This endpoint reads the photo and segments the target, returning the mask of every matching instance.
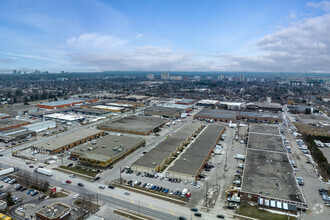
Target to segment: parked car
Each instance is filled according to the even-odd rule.
[[[112,189],[116,188],[112,185],[109,185],[108,188]]]
[[[223,215],[219,214],[215,217],[224,219],[225,217]]]
[[[194,212],[198,212],[198,209],[196,208],[191,208],[190,210]]]
[[[123,194],[127,195],[130,195],[130,192],[127,191]]]
[[[105,186],[104,185],[100,185],[99,188],[101,189],[105,189]]]
[[[194,216],[199,217],[203,216],[202,215],[201,213],[195,213]]]
[[[100,177],[98,176],[96,177],[92,180],[96,181],[100,179]]]
[[[73,199],[76,199],[81,195],[77,194],[73,196]]]
[[[77,185],[81,187],[85,186],[84,185],[83,183],[78,183]]]

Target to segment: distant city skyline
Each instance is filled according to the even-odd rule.
[[[131,71],[139,70],[148,71],[216,71],[273,72],[330,73],[330,1],[291,0],[269,1],[253,0],[241,1],[174,1],[170,0],[148,1],[95,0],[47,1],[38,0],[32,1],[15,0],[11,1],[0,0],[0,72],[13,73],[13,70],[24,72],[45,71],[53,72]]]

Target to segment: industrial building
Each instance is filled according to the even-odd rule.
[[[86,165],[94,167],[106,167],[129,154],[137,149],[142,146],[145,146],[146,140],[142,138],[137,137],[133,137],[112,135],[108,135],[103,137],[98,140],[93,142],[86,145],[80,146],[71,151],[71,156],[78,158],[80,162]]]
[[[56,202],[56,203],[51,204],[39,210],[35,213],[36,215],[36,219],[39,220],[59,220],[66,219],[70,214],[71,208],[70,206],[60,202]]]
[[[257,125],[251,124],[250,129],[243,175],[241,186],[241,201],[246,200],[254,202],[263,208],[276,210],[279,211],[297,211],[297,209],[306,209],[307,207],[301,191],[297,184],[295,175],[282,139],[278,127],[267,125]]]
[[[203,109],[203,110],[197,113],[194,117],[194,119],[204,120],[207,119],[209,120],[212,119],[215,121],[226,122],[226,123],[231,122],[229,121],[235,122],[238,120],[245,120],[249,122],[253,122],[272,123],[278,123],[282,122],[282,119],[280,115],[268,113],[245,112],[238,111],[240,112],[226,110],[212,109]]]
[[[104,130],[112,131],[117,132],[128,133],[140,135],[147,135],[158,129],[169,121],[168,119],[157,118],[144,116],[131,116],[105,122],[101,124],[100,124],[98,128]]]
[[[178,100],[175,104],[186,105],[192,105],[198,101],[194,99],[180,99],[182,100]]]
[[[205,99],[201,100],[196,103],[196,106],[213,107],[214,107],[220,102],[217,100],[216,100]]]
[[[47,120],[51,120],[56,121],[63,123],[68,123],[66,122],[74,123],[82,121],[86,118],[85,117],[80,115],[74,114],[69,114],[56,113],[52,114],[46,115],[43,117]]]
[[[35,106],[19,104],[15,104],[13,105],[5,105],[1,107],[0,112],[6,114],[14,116],[21,116],[27,114],[35,113],[37,110],[37,108]]]
[[[54,121],[46,121],[42,122],[39,122],[31,124],[24,126],[22,127],[25,128],[31,131],[37,132],[37,133],[48,129],[55,128],[56,128],[56,122]]]
[[[36,133],[35,131],[27,130],[29,129],[22,127],[18,127],[20,128],[14,128],[10,129],[0,132],[0,140],[5,142],[9,142],[18,141],[24,139],[29,138],[36,135]]]
[[[171,161],[173,157],[176,153],[184,148],[184,146],[188,144],[193,136],[197,135],[203,128],[202,124],[198,123],[189,123],[160,143],[146,154],[142,157],[133,163],[131,169],[136,171],[153,173],[157,172],[161,170]]]
[[[256,111],[260,110],[264,111],[277,112],[282,111],[282,107],[281,104],[277,103],[263,102],[253,102],[255,103],[250,103],[246,104],[246,109],[248,109]]]
[[[31,122],[22,120],[18,120],[13,118],[8,118],[6,119],[0,120],[0,132],[6,130],[10,129],[15,128],[21,127],[25,125],[31,124]]]
[[[220,139],[221,136],[225,130],[225,127],[221,125],[217,125],[213,124],[206,127],[193,142],[185,151],[180,157],[180,158],[175,161],[173,166],[170,167],[167,171],[167,176],[173,178],[178,178],[189,181],[197,181],[198,177],[202,172],[205,165],[211,156],[213,149]]]
[[[7,119],[13,117],[11,115],[4,113],[0,113],[0,119]]]
[[[145,100],[149,98],[149,96],[137,95],[128,95],[128,96],[121,98],[128,101],[140,102]]]
[[[111,115],[111,112],[99,109],[95,109],[85,108],[76,107],[72,109],[72,112],[77,113],[79,113],[85,115],[102,116],[106,116]]]
[[[51,140],[48,142],[44,142],[31,146],[33,148],[41,152],[48,152],[52,154],[59,153],[64,151],[68,151],[71,148],[79,145],[86,142],[97,138],[104,135],[105,133],[106,132],[96,129],[82,129],[84,130],[80,130],[69,133],[64,133],[58,136],[58,138]]]
[[[62,100],[50,102],[46,102],[35,105],[40,108],[51,109],[55,109],[68,107],[72,107],[72,106],[81,104],[88,103],[98,102],[100,100],[96,99],[92,100],[72,99],[67,99],[69,100]]]
[[[93,106],[89,107],[92,109],[96,109],[100,110],[113,112],[118,113],[123,113],[125,109],[126,108],[114,106],[100,105],[95,105],[97,106]]]
[[[193,105],[186,105],[171,103],[165,103],[161,105],[159,105],[160,107],[173,108],[180,109],[180,113],[184,113],[192,111],[194,107]]]
[[[297,105],[288,105],[287,107],[290,113],[295,114],[305,114],[308,108],[312,113],[313,111],[313,106]]]
[[[159,107],[149,107],[144,110],[145,115],[152,116],[160,116],[170,118],[175,118],[180,116],[180,109],[175,108]]]

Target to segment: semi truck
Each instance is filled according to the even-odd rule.
[[[181,197],[185,197],[188,192],[189,192],[187,188],[184,188],[182,191]]]
[[[19,170],[18,168],[14,167],[9,167],[11,168],[4,169],[0,171],[0,176],[9,174]]]
[[[240,159],[244,161],[245,159],[245,155],[238,154],[234,156],[234,159]]]
[[[53,175],[52,171],[44,168],[36,168],[34,171],[34,172],[49,176],[52,176]]]

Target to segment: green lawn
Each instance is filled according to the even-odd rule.
[[[61,169],[63,169],[78,173],[79,173],[93,177],[94,177],[100,172],[90,170],[86,171],[88,170],[83,169],[80,167],[72,167],[60,166]]]

